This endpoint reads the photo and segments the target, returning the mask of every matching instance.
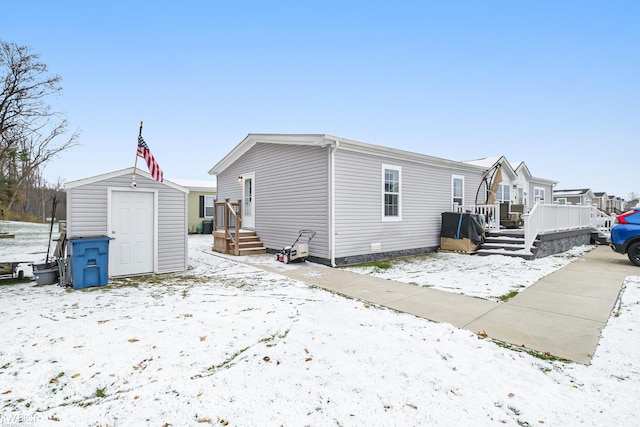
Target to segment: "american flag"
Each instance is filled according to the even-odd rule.
[[[148,146],[141,135],[138,136],[138,142],[137,155],[145,159],[149,170],[152,176],[156,181],[163,182],[163,173],[150,150]]]

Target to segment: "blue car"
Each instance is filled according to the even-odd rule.
[[[621,215],[617,216],[615,225],[611,228],[611,241],[610,245],[613,250],[621,254],[627,254],[630,261],[637,266],[640,266],[640,207],[637,207],[632,210]]]

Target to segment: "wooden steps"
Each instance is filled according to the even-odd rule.
[[[255,231],[241,230],[239,238],[239,249],[240,255],[262,254],[266,253],[266,249],[260,240]],[[233,251],[234,244],[230,242],[230,246]]]
[[[262,254],[266,253],[266,249],[260,240],[255,231],[242,229],[239,231],[238,248],[239,255],[247,255]],[[234,255],[235,253],[235,243],[228,237],[226,237],[224,231],[213,231],[214,241],[214,245],[213,250],[219,252]],[[234,235],[233,230],[230,234]]]

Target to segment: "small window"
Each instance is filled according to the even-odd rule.
[[[561,205],[563,205],[567,204],[567,199],[565,198],[557,198],[557,203]]]
[[[207,217],[210,218],[214,216],[214,207],[215,197],[213,196],[205,196],[204,214],[206,218]]]
[[[382,221],[386,221],[401,220],[401,167],[382,165],[383,203]]]
[[[459,206],[464,206],[464,177],[457,175],[452,175],[452,201],[453,205],[457,204]]]
[[[534,187],[534,201],[539,201],[544,202],[545,200],[545,189],[542,187]],[[565,201],[566,203],[566,198]]]

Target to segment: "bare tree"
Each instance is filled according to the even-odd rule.
[[[0,193],[0,200],[4,199],[8,209],[22,197],[29,186],[41,181],[39,171],[53,158],[62,152],[78,144],[78,132],[73,132],[70,137],[66,138],[68,123],[62,114],[52,110],[46,100],[61,91],[61,77],[57,75],[50,75],[47,66],[39,60],[39,55],[31,53],[28,47],[0,41]]]

